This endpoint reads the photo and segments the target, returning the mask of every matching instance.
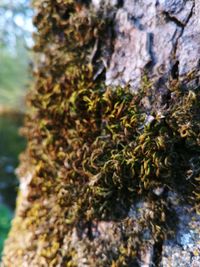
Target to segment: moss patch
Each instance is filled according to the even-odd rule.
[[[168,201],[168,191],[180,194],[180,201],[190,203],[194,208],[198,208],[199,202],[198,184],[199,180],[200,141],[199,136],[200,92],[199,88],[187,90],[181,85],[176,85],[176,88],[170,88],[173,92],[167,106],[158,111],[147,111],[144,104],[144,99],[155,99],[151,83],[145,82],[138,94],[132,94],[128,88],[116,88],[106,87],[104,83],[104,72],[94,80],[95,74],[101,65],[104,51],[103,41],[100,42],[98,49],[99,54],[92,57],[96,40],[100,38],[105,41],[108,36],[111,25],[109,19],[105,18],[103,13],[95,14],[92,9],[75,1],[36,1],[38,12],[35,19],[35,23],[38,29],[35,50],[42,54],[36,73],[36,82],[34,90],[28,95],[33,112],[29,115],[24,132],[28,140],[27,152],[22,157],[21,176],[31,171],[31,178],[27,184],[26,192],[21,194],[16,218],[5,251],[4,262],[8,264],[17,258],[19,267],[24,258],[34,266],[82,266],[82,261],[89,266],[133,266],[138,256],[138,249],[144,243],[148,244],[152,238],[154,243],[164,239],[174,231],[172,219],[173,209]],[[146,202],[148,213],[138,213],[139,222],[135,222],[130,216],[130,210],[137,206],[141,200]],[[27,237],[22,248],[20,241],[24,233]],[[104,224],[108,229],[108,239],[104,235]],[[140,227],[134,228],[135,223]]]

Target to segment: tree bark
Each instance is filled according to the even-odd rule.
[[[36,78],[34,90],[29,94],[29,101],[32,107],[24,128],[24,133],[28,139],[28,147],[21,159],[21,165],[19,169],[20,185],[16,214],[9,237],[5,246],[2,267],[26,266],[111,267],[131,266],[198,267],[200,260],[200,222],[198,213],[199,207],[200,147],[200,89],[199,85],[200,33],[200,0],[145,1],[127,0],[102,0],[84,1],[60,0],[33,1],[37,13],[34,21],[38,31],[35,36],[35,50],[37,54],[37,63],[34,71]]]

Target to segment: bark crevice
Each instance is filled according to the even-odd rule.
[[[114,50],[111,56],[111,60],[106,72],[106,81],[107,85],[120,86],[130,85],[133,91],[137,91],[140,86],[144,72],[152,79],[158,82],[161,78],[165,80],[169,77],[175,63],[179,61],[179,67],[178,77],[182,77],[187,71],[198,67],[198,61],[193,54],[187,65],[186,59],[188,56],[188,52],[192,50],[193,45],[194,51],[198,51],[198,45],[200,36],[200,32],[197,26],[198,22],[198,5],[197,1],[143,1],[125,0],[122,6],[116,11],[115,23],[115,35]],[[193,27],[197,33],[196,37],[191,35],[192,28]],[[185,40],[190,37],[191,44]]]

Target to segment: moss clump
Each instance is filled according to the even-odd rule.
[[[146,83],[136,96],[128,89],[105,87],[103,73],[94,80],[95,74],[101,66],[104,49],[103,41],[99,42],[97,55],[94,56],[94,47],[100,36],[104,41],[109,36],[110,21],[101,14],[94,15],[92,9],[78,1],[48,1],[36,2],[38,13],[35,19],[35,23],[38,29],[35,50],[42,55],[37,67],[35,87],[28,99],[34,111],[29,115],[24,132],[28,140],[27,151],[23,154],[20,174],[26,189],[22,188],[17,213],[5,251],[4,261],[6,266],[14,266],[13,262],[19,266],[25,261],[32,266],[135,266],[139,251],[143,245],[161,241],[173,230],[171,215],[174,211],[168,200],[168,192],[174,192],[181,195],[181,201],[190,203],[194,208],[198,208],[199,194],[197,187],[199,180],[200,141],[199,136],[200,92],[199,88],[189,91],[178,85],[167,105],[161,112],[148,112],[143,104],[145,98],[154,99],[151,83]],[[137,221],[131,214],[135,208]],[[143,209],[139,205],[143,200]],[[24,172],[28,173],[24,179]],[[22,243],[23,236],[27,236]]]

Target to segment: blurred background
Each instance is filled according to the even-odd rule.
[[[16,197],[18,186],[18,181],[15,174],[15,169],[18,164],[18,156],[25,147],[25,141],[18,133],[23,122],[23,118],[26,111],[25,102],[25,95],[30,86],[32,78],[30,69],[31,63],[31,48],[33,44],[32,35],[33,30],[32,21],[33,12],[30,6],[30,0],[0,0],[0,258],[3,247],[3,244],[7,236],[10,226],[11,220],[14,214]]]

